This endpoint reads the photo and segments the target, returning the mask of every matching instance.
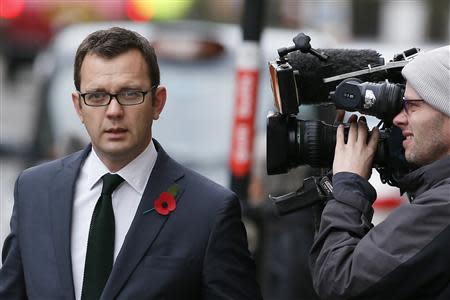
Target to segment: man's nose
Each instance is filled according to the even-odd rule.
[[[118,101],[116,97],[117,96],[113,96],[109,104],[108,104],[106,112],[108,116],[115,116],[122,115],[123,113],[123,108],[121,104]]]
[[[407,115],[405,110],[404,108],[394,117],[393,121],[394,125],[398,126],[398,127],[403,124],[406,124],[407,122]]]

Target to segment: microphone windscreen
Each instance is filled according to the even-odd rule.
[[[292,52],[288,54],[288,60],[294,70],[299,70],[299,75],[297,85],[300,104],[312,104],[329,103],[329,94],[341,81],[336,81],[328,83],[324,83],[322,79],[368,68],[368,65],[375,66],[384,65],[384,60],[377,51],[368,49],[359,50],[351,49],[316,49],[329,57],[326,61],[321,61],[315,56],[309,53],[303,53],[299,51]],[[357,77],[363,81],[380,81],[384,80],[386,75],[374,73]]]

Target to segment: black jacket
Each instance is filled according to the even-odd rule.
[[[403,178],[400,188],[407,191],[411,197],[411,203],[403,205],[396,209],[381,223],[374,227],[371,223],[373,212],[371,205],[376,197],[376,192],[367,180],[355,174],[343,172],[333,176],[333,199],[327,202],[323,212],[319,230],[311,251],[311,264],[314,286],[319,295],[324,299],[386,299],[450,299],[450,155],[440,160],[416,170]]]

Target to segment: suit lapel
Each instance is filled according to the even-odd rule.
[[[49,204],[51,225],[55,251],[59,274],[61,280],[65,295],[67,299],[74,299],[74,291],[72,271],[70,243],[71,233],[71,229],[72,211],[75,183],[79,173],[80,167],[90,150],[90,146],[82,151],[62,161],[62,169],[56,175],[49,191]]]
[[[155,140],[154,143],[158,150],[158,157],[146,187],[135,216],[117,258],[101,299],[114,299],[148,250],[170,216],[163,216],[159,214],[154,210],[147,212],[152,209],[154,200],[158,198],[161,193],[165,191],[180,178],[183,177],[183,173],[179,166],[169,158],[160,145]],[[177,195],[177,203],[183,191],[183,187],[179,185],[179,191]]]

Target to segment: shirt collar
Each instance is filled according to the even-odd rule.
[[[145,150],[132,161],[115,173],[119,175],[135,190],[142,195],[157,159],[157,152],[152,139],[151,141]],[[92,147],[92,150],[86,159],[85,165],[87,173],[88,183],[89,188],[91,189],[99,182],[103,175],[110,173],[108,169],[100,159]]]
[[[414,197],[416,197],[436,184],[446,178],[450,177],[450,155],[424,166],[408,174],[399,181],[399,186],[402,192],[406,191],[407,192]]]

